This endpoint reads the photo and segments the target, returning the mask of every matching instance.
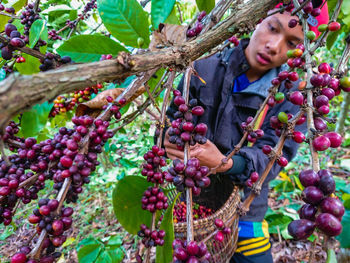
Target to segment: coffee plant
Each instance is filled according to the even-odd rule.
[[[113,195],[113,205],[117,219],[126,230],[139,238],[138,247],[134,257],[137,262],[218,262],[215,253],[228,243],[234,231],[234,222],[247,213],[254,198],[260,194],[261,188],[274,163],[285,168],[289,163],[282,150],[286,140],[309,144],[310,168],[298,172],[304,204],[299,211],[299,218],[288,224],[289,235],[295,239],[306,239],[313,235],[322,241],[325,250],[332,251],[334,237],[340,235],[345,226],[342,221],[348,207],[336,196],[336,181],[329,169],[321,169],[319,157],[327,148],[339,148],[343,141],[341,127],[334,131],[328,128],[337,121],[329,116],[332,112],[332,100],[344,97],[341,123],[347,115],[350,80],[347,67],[350,55],[350,28],[348,12],[349,5],[341,0],[327,0],[331,16],[330,23],[318,25],[319,37],[310,29],[307,20],[320,16],[321,8],[314,8],[310,0],[286,1],[271,12],[289,12],[299,18],[289,20],[288,27],[303,26],[305,41],[287,52],[289,69],[281,72],[272,80],[268,95],[254,116],[249,116],[241,125],[243,137],[219,165],[212,167],[201,165],[200,160],[190,155],[193,146],[206,144],[207,125],[196,120],[206,112],[195,98],[190,98],[190,78],[197,78],[205,85],[204,81],[194,68],[194,61],[215,55],[228,47],[233,48],[239,45],[239,38],[252,32],[253,28],[279,1],[266,0],[245,2],[230,0],[211,1],[196,0],[198,11],[190,13],[181,6],[181,1],[154,0],[150,1],[119,0],[61,1],[57,3],[37,0],[31,3],[18,0],[0,3],[1,86],[0,91],[0,222],[4,228],[14,223],[15,213],[31,204],[34,208],[26,219],[35,229],[31,238],[23,242],[8,260],[12,263],[56,262],[62,255],[62,249],[74,224],[72,217],[79,197],[93,177],[97,177],[106,147],[110,147],[112,138],[146,111],[155,119],[155,143],[142,154],[143,162],[135,176],[126,176],[117,182]],[[198,196],[211,182],[209,175],[217,173],[246,142],[251,146],[266,135],[258,124],[263,112],[287,100],[300,108],[297,114],[280,112],[268,120],[279,139],[276,145],[263,145],[260,150],[270,159],[262,173],[252,172],[245,184],[251,189],[250,196],[240,203],[233,217],[212,219],[213,231],[208,236],[198,238],[194,229],[194,221],[211,218],[217,211],[193,202],[192,196]],[[330,49],[336,42],[340,38],[342,54],[336,65],[327,62],[318,52],[325,45]],[[111,241],[97,241],[107,249],[101,253],[100,248],[89,262],[114,262],[113,247],[118,245]],[[163,144],[167,132],[170,143],[183,153],[183,159],[168,160]],[[165,115],[171,100],[177,108],[172,121]],[[282,83],[289,91],[294,85],[299,82],[298,89],[284,93],[278,90]],[[174,225],[184,224],[186,231],[184,235],[177,233]],[[183,72],[183,92],[175,89]],[[307,122],[307,135],[295,129]],[[49,121],[53,132],[46,132]],[[79,259],[87,256],[80,251]],[[309,260],[315,256],[312,248]]]

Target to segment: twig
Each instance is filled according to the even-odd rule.
[[[163,102],[161,114],[160,133],[159,137],[158,138],[157,145],[160,149],[162,144],[163,131],[165,127],[166,111],[168,104],[168,102],[172,88],[173,82],[175,78],[176,72],[174,71],[172,71],[165,85],[166,91],[165,96]]]
[[[309,51],[312,55],[318,47],[323,46],[326,42],[326,40],[330,32],[328,29],[324,32],[323,33],[309,50]],[[336,21],[338,16],[339,16],[340,10],[340,8],[342,4],[343,0],[338,0],[336,6],[334,10],[335,10],[331,17],[330,21]]]
[[[291,14],[293,16],[298,13],[298,12],[304,8],[305,5],[306,7],[306,3],[307,4],[312,0],[307,0],[303,2],[299,7],[294,10]]]
[[[18,48],[16,49],[22,52],[30,55],[40,59],[44,59],[45,56],[41,53],[40,52],[25,46],[26,47],[20,48]],[[4,43],[8,43],[9,42],[5,37],[0,35],[0,42]]]
[[[145,87],[146,91],[152,102],[152,103],[157,110],[159,114],[160,112],[161,114],[161,111],[152,95],[150,92],[150,90],[148,85],[146,82]]]
[[[10,14],[6,12],[0,11],[0,15],[2,15],[10,17],[13,19],[20,19],[18,16]]]
[[[6,154],[5,153],[4,147],[4,143],[2,139],[0,137],[0,152],[2,157],[6,163],[6,164],[11,165],[11,163],[8,158]]]
[[[176,4],[177,9],[179,13],[179,17],[181,25],[183,22],[183,17],[182,12],[180,7],[179,2],[174,3]]]
[[[188,243],[194,240],[193,224],[192,199],[192,188],[186,187],[186,207],[187,207],[186,211],[187,233],[187,243]],[[187,105],[189,98],[189,93],[190,81],[193,70],[193,63],[192,63],[187,67],[184,78],[183,92],[183,96],[185,99]],[[189,158],[190,151],[188,142],[185,143],[184,152],[184,162],[186,166],[187,161]]]
[[[38,11],[39,6],[40,2],[40,0],[36,0],[34,6],[34,10],[36,14]]]

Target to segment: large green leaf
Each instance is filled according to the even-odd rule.
[[[149,227],[151,224],[152,215],[149,211],[141,209],[141,199],[145,190],[150,186],[154,185],[150,183],[144,178],[139,176],[126,176],[121,180],[117,183],[115,188],[113,191],[113,206],[115,214],[118,220],[125,230],[132,234],[136,234],[140,229],[140,224],[145,224]]]
[[[196,0],[196,2],[197,6],[200,11],[206,11],[207,14],[209,14],[211,10],[215,7],[215,0]]]
[[[176,6],[174,6],[174,7],[170,14],[165,21],[165,23],[170,24],[176,24],[180,25],[181,23],[176,13]]]
[[[19,73],[26,75],[32,75],[32,74],[40,72],[40,71],[39,67],[41,63],[40,63],[39,59],[27,54],[23,53],[22,52],[22,57],[24,57],[26,61],[27,62],[21,63],[16,63],[15,66]]]
[[[102,251],[99,255],[94,262],[95,263],[112,263],[112,259],[108,252],[106,251]]]
[[[337,263],[337,260],[335,252],[333,249],[328,249],[327,252],[327,258],[326,263]]]
[[[66,5],[54,5],[56,6],[51,6],[47,9],[43,11],[43,13],[48,15],[48,20],[50,23],[54,23],[58,25],[62,23],[65,23],[67,19],[68,19],[72,21],[76,19],[77,17],[77,10],[70,7]]]
[[[350,210],[348,209],[347,208],[341,222],[343,227],[342,233],[338,236],[337,237],[337,238],[340,242],[342,248],[350,248],[350,234],[349,236],[350,228]]]
[[[163,23],[168,17],[172,11],[174,7],[175,3],[175,0],[152,0],[151,9],[151,18],[153,27],[157,29],[159,24],[159,23]]]
[[[176,201],[181,194],[182,193],[178,193],[176,197],[174,199],[172,205],[167,208],[160,226],[160,229],[165,231],[166,233],[165,237],[164,238],[164,245],[162,246],[157,246],[156,251],[156,263],[168,262],[172,262],[172,258],[173,252],[172,243],[174,239],[174,234],[173,215],[173,211]]]
[[[341,30],[330,32],[327,38],[326,43],[327,49],[330,50],[337,39],[339,35],[343,30],[343,28],[339,29]]]
[[[33,48],[39,39],[46,41],[48,40],[48,32],[46,24],[46,21],[39,19],[40,20],[36,20],[32,25],[30,29],[29,36],[29,44],[30,48]]]
[[[138,47],[138,38],[143,38],[144,42],[142,46],[144,48],[148,47],[150,42],[149,37],[149,24],[146,12],[142,8],[140,4],[135,0],[98,0],[98,10],[105,26],[115,38],[129,46]]]
[[[42,104],[38,104],[33,106],[30,110],[25,112],[22,114],[21,123],[21,130],[24,137],[28,137],[37,136],[42,128],[46,125],[47,119],[50,111],[53,105],[52,103],[45,102]]]
[[[105,36],[97,34],[92,35],[81,35],[75,36],[64,42],[56,51],[62,56],[70,56],[74,62],[87,62],[98,61],[101,57],[102,54],[108,54],[117,55],[121,51],[128,51],[123,46],[109,38]]]
[[[79,263],[92,263],[95,261],[99,254],[102,248],[102,245],[98,243],[94,243],[96,244],[92,244],[86,245],[79,249],[78,254]]]

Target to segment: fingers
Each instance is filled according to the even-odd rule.
[[[171,155],[175,159],[177,158],[183,160],[184,158],[184,154],[183,152],[178,150],[179,149],[167,148],[167,155],[169,156]]]

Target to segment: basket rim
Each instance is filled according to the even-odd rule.
[[[237,198],[236,195],[239,191],[239,187],[236,185],[234,185],[234,188],[231,194],[225,203],[213,214],[209,216],[204,218],[192,220],[195,228],[195,225],[200,225],[205,222],[216,218],[220,216],[219,215],[224,213],[229,207],[228,203],[232,202],[235,199],[233,198]],[[185,227],[187,224],[187,222],[179,222],[181,223],[176,223],[174,224],[174,228],[178,228]]]

